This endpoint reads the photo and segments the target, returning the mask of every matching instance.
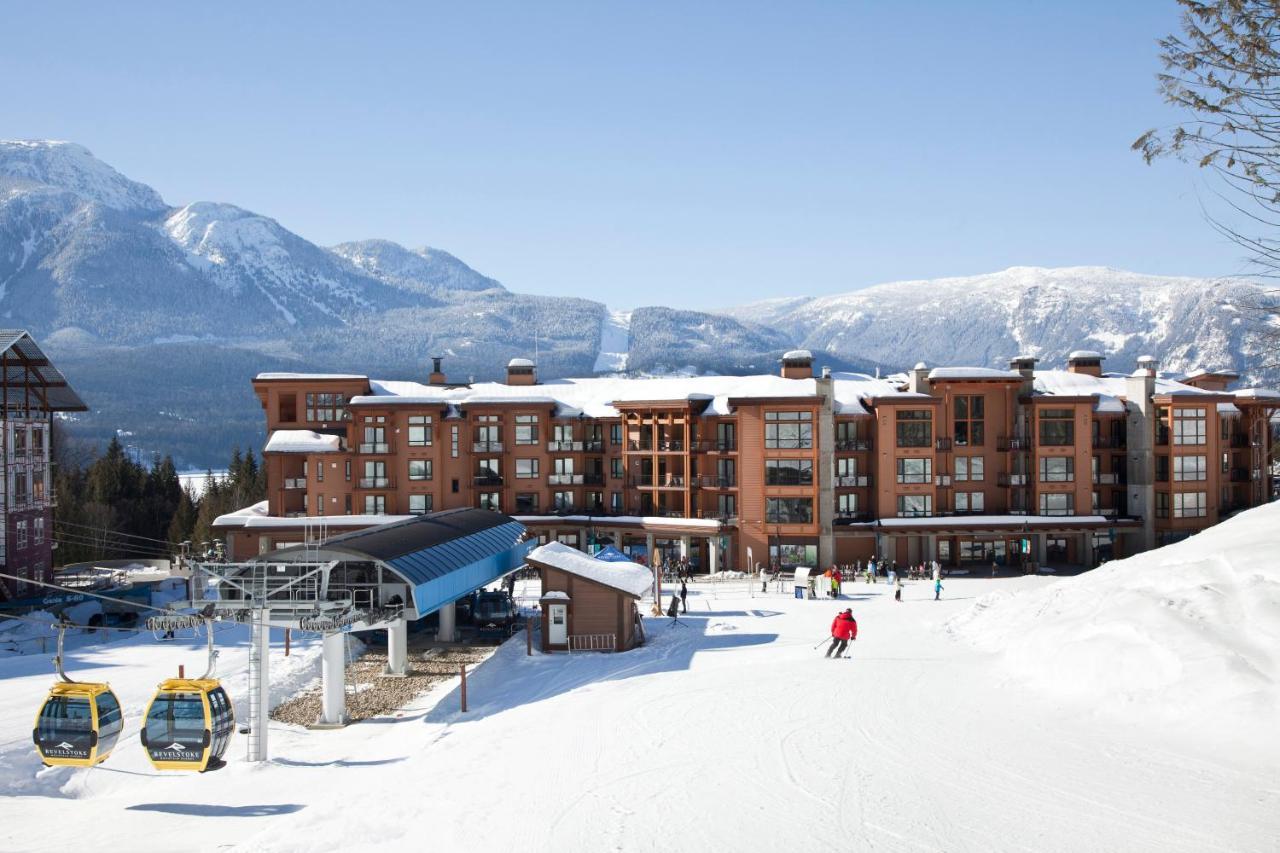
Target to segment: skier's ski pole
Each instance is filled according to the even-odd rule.
[[[829,642],[834,638],[830,637],[827,637],[814,646],[813,649],[816,650],[824,644]]]

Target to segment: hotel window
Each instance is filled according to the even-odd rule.
[[[13,456],[22,457],[26,455],[28,440],[27,427],[19,425],[14,428],[12,435],[12,446]]]
[[[1155,480],[1158,482],[1168,482],[1170,478],[1170,460],[1168,455],[1161,454],[1155,456]]]
[[[352,495],[348,493],[344,495],[344,514],[349,515],[353,513]]]
[[[1230,466],[1230,456],[1229,452],[1223,452],[1221,460],[1221,472],[1225,474],[1229,472]]]
[[[813,436],[812,413],[807,411],[778,412],[771,411],[765,413],[765,448],[770,449],[811,449],[813,445]]]
[[[841,457],[836,460],[836,475],[838,478],[857,477],[857,461],[856,457]]]
[[[450,429],[451,457],[456,459],[459,455],[459,427],[456,425],[452,425]]]
[[[898,517],[911,517],[928,516],[932,514],[932,495],[898,495],[897,500]]]
[[[370,515],[378,515],[385,514],[386,510],[386,498],[382,495],[366,495],[364,499],[364,513]]]
[[[345,460],[344,468],[345,478],[346,481],[350,481],[352,474],[351,466],[352,464],[350,459]]]
[[[1206,515],[1206,509],[1207,505],[1205,492],[1186,492],[1172,494],[1173,504],[1173,517],[1178,518],[1203,517]]]
[[[955,416],[954,433],[954,445],[959,446],[982,446],[984,442],[984,397],[979,395],[971,396],[965,395],[956,397],[954,403]]]
[[[381,461],[364,461],[364,474],[358,485],[361,489],[374,488],[386,488],[390,486],[390,482],[386,475],[386,463]]]
[[[315,479],[317,483],[322,483],[324,480],[324,475],[326,463],[324,459],[320,457],[315,464]],[[304,475],[305,473],[305,466],[304,468]]]
[[[932,445],[932,413],[928,410],[899,410],[896,414],[896,438],[898,447],[927,447]]]
[[[495,512],[499,512],[499,505],[500,493],[496,492],[484,492],[479,494],[479,508]]]
[[[926,484],[932,481],[932,460],[928,458],[897,458],[896,463],[897,482],[904,484]]]
[[[518,479],[536,479],[539,475],[539,462],[538,458],[526,459],[519,458],[515,460],[515,477]]]
[[[1100,514],[1101,503],[1099,491],[1094,490],[1091,494],[1091,510],[1092,514],[1096,515]]]
[[[611,477],[614,479],[621,479],[624,475],[623,459],[619,457],[614,457],[610,459],[611,465]]]
[[[410,494],[408,500],[409,501],[408,508],[410,514],[423,514],[432,511],[433,501],[433,496],[428,494]]]
[[[955,511],[959,513],[962,512],[971,512],[976,513],[984,511],[985,505],[984,496],[984,492],[957,492],[955,495]]]
[[[1178,408],[1174,410],[1174,418],[1172,426],[1173,441],[1174,445],[1204,445],[1206,441],[1206,417],[1205,410],[1197,408],[1191,409]]]
[[[615,423],[610,425],[610,443],[614,446],[621,446],[623,443],[623,428],[621,423]]]
[[[553,507],[555,511],[567,511],[574,509],[574,496],[572,492],[568,491],[558,491],[553,493]]]
[[[603,493],[598,491],[588,491],[586,494],[586,509],[591,512],[604,512],[604,502]]]
[[[412,459],[408,461],[408,476],[409,480],[430,480],[432,477],[432,460]]]
[[[1173,464],[1173,481],[1201,481],[1207,478],[1206,456],[1174,456],[1172,460]]]
[[[813,481],[813,460],[801,459],[779,459],[777,460],[766,460],[765,467],[765,483],[769,486],[800,486],[811,485]]]
[[[418,447],[431,446],[433,442],[433,429],[431,416],[409,416],[408,421],[408,445],[412,447]]]
[[[538,493],[517,493],[515,497],[515,509],[517,514],[532,514],[538,511]]]
[[[574,459],[571,457],[565,458],[561,457],[553,460],[554,472],[557,476],[566,477],[572,477],[574,474]]]
[[[33,536],[35,545],[43,545],[45,538],[45,519],[41,517],[33,519]]]
[[[325,509],[324,494],[317,494],[316,511],[316,515],[321,516],[325,515]]]
[[[717,505],[716,509],[719,516],[726,518],[731,518],[736,516],[736,496],[731,494],[722,494],[717,496]]]
[[[1074,459],[1070,457],[1039,457],[1039,482],[1074,482]]]
[[[382,426],[364,426],[363,431],[363,440],[359,449],[361,453],[387,453],[389,448],[386,439],[386,428]]]
[[[982,481],[984,477],[985,462],[983,457],[979,456],[967,457],[958,455],[955,459],[955,480],[960,481]]]
[[[334,422],[349,419],[345,408],[346,400],[344,394],[320,393],[306,393],[306,420],[312,422]]]
[[[722,451],[733,450],[736,446],[736,425],[731,422],[719,422],[716,427],[716,449]]]
[[[858,497],[856,493],[843,493],[837,496],[837,514],[844,516],[852,516],[857,514]]]
[[[555,424],[553,427],[553,436],[552,440],[557,443],[573,443],[573,424]]]
[[[618,491],[612,491],[610,494],[610,511],[616,514],[623,512],[623,494]]]
[[[1039,514],[1043,516],[1065,516],[1073,514],[1073,495],[1069,493],[1042,493],[1039,497]]]
[[[1170,514],[1170,496],[1168,492],[1154,492],[1155,506],[1155,517],[1160,518],[1168,518]]]
[[[1066,446],[1074,444],[1074,413],[1072,409],[1042,409],[1039,413],[1039,444],[1047,446]]]
[[[1169,422],[1169,414],[1170,410],[1166,407],[1157,407],[1155,411],[1156,441],[1156,445],[1165,445],[1169,444],[1170,429]]]
[[[804,524],[811,523],[813,518],[812,505],[812,498],[775,498],[771,497],[766,499],[766,522],[782,524]]]
[[[515,415],[514,441],[516,445],[533,445],[538,443],[538,419],[536,415]]]
[[[16,538],[15,547],[20,550],[26,548],[28,544],[28,522],[25,520],[20,520],[15,523]]]
[[[842,421],[835,424],[837,448],[853,449],[859,441],[859,436],[858,423],[854,421]]]
[[[296,404],[296,394],[281,394],[278,401],[278,421],[286,423],[291,423],[297,421]]]
[[[558,533],[556,536],[556,541],[574,548],[578,548],[579,536],[575,533]]]

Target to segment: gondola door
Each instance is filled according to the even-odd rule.
[[[142,742],[154,767],[164,770],[204,770],[213,734],[208,726],[209,712],[205,693],[198,689],[183,689],[177,685],[167,683],[162,685],[148,709],[142,732]]]

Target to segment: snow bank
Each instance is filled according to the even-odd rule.
[[[1280,706],[1280,564],[1275,557],[1280,540],[1280,503],[1252,509],[1182,542],[1109,564],[1091,572],[1030,591],[991,593],[945,623],[948,631],[986,650],[999,652],[1006,668],[1017,678],[1058,696],[1094,703],[1112,711],[1136,710],[1145,717],[1201,725],[1228,725],[1242,736],[1273,725]]]

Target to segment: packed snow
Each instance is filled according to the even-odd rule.
[[[1225,531],[1241,544],[1216,563],[1209,543],[1186,543],[1129,565],[1135,579],[1128,587],[1113,581],[1124,565],[1061,582],[1040,577],[943,579],[942,601],[934,601],[932,583],[907,582],[899,604],[885,584],[845,583],[841,601],[795,599],[787,586],[734,578],[690,583],[689,610],[679,620],[646,618],[647,645],[623,654],[527,655],[519,635],[468,675],[469,711],[460,712],[457,679],[420,696],[398,712],[337,731],[309,731],[278,722],[270,725],[270,763],[247,764],[244,737],[234,737],[225,768],[202,775],[152,771],[137,742],[138,714],[158,679],[203,658],[198,640],[158,643],[149,636],[74,650],[69,666],[77,675],[109,680],[126,708],[126,736],[108,762],[93,770],[41,769],[30,745],[30,720],[52,679],[46,656],[0,659],[0,811],[23,819],[0,821],[0,849],[15,851],[100,849],[285,851],[342,850],[592,851],[765,850],[1161,851],[1273,851],[1280,833],[1279,736],[1253,726],[1275,675],[1274,655],[1275,597],[1252,573],[1274,577],[1274,567],[1251,568],[1275,512]],[[1042,602],[1062,601],[1048,625],[1081,624],[1088,594],[1113,630],[1094,632],[1074,660],[1134,655],[1159,665],[1151,680],[1174,670],[1136,636],[1167,637],[1175,659],[1211,655],[1168,682],[1172,703],[1186,699],[1194,684],[1212,698],[1191,706],[1204,713],[1198,731],[1186,728],[1187,715],[1152,713],[1150,703],[1107,702],[1115,693],[1088,685],[1071,688],[1071,701],[1011,673],[1007,647],[1024,634],[1041,657],[1049,646],[1027,615]],[[316,642],[296,635],[291,659],[272,647],[273,697],[279,699],[316,678]],[[229,690],[239,700],[245,689],[246,629],[234,626],[218,633]],[[846,605],[860,622],[848,661],[823,659],[830,621]],[[1198,622],[1186,608],[1205,584],[1221,593],[1220,606]],[[1048,679],[1099,677],[1099,666],[1051,668]],[[1255,675],[1224,664],[1246,638]],[[990,649],[954,637],[961,613]],[[1001,606],[1019,626],[999,637],[991,621]],[[537,582],[521,583],[516,592],[526,606],[538,599]],[[1225,701],[1244,683],[1258,688],[1248,702]],[[1090,705],[1073,701],[1092,688],[1101,691]],[[1169,583],[1148,581],[1162,565]]]
[[[593,369],[593,373],[605,373],[622,372],[626,370],[629,357],[631,312],[625,311],[610,310],[602,322],[597,358]]]
[[[948,623],[950,631],[997,655],[1013,677],[1061,698],[1117,713],[1199,729],[1211,720],[1232,725],[1241,737],[1276,741],[1274,729],[1280,709],[1280,567],[1276,560],[1280,503],[1272,503],[1244,512],[1179,543],[1102,566],[1097,570],[1029,592],[1000,591],[984,596]]]

